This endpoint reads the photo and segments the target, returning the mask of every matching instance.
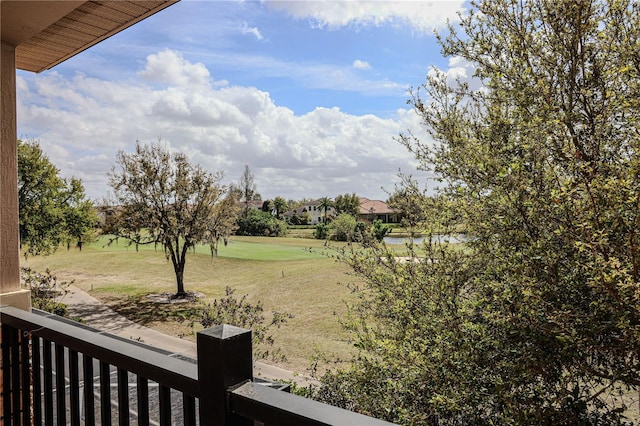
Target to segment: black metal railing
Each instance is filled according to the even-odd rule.
[[[110,424],[167,425],[177,424],[194,425],[384,425],[389,423],[290,394],[254,381],[252,375],[251,331],[223,324],[197,334],[197,361],[102,332],[75,322],[39,311],[30,312],[10,307],[0,307],[2,358],[2,425],[75,425]]]

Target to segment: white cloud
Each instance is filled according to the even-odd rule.
[[[19,134],[39,139],[44,150],[64,175],[82,177],[90,197],[99,198],[108,193],[107,174],[111,168],[118,150],[132,150],[136,141],[153,142],[160,138],[172,148],[183,151],[194,161],[211,171],[224,170],[229,182],[237,181],[246,163],[254,173],[259,190],[267,199],[279,195],[289,198],[332,196],[353,191],[363,196],[385,198],[381,187],[392,189],[399,168],[411,171],[414,164],[412,157],[393,137],[409,128],[421,135],[418,117],[413,111],[399,110],[396,119],[385,119],[372,115],[357,116],[345,113],[336,108],[318,108],[302,116],[295,115],[290,109],[276,105],[268,93],[255,88],[235,86],[219,87],[211,84],[208,70],[202,64],[192,64],[176,52],[166,50],[149,56],[143,74],[149,81],[165,83],[165,88],[143,82],[107,81],[78,74],[70,79],[55,73],[39,76],[20,77],[18,86]]]
[[[331,29],[352,25],[361,26],[380,26],[386,24],[408,24],[417,31],[426,33],[446,27],[447,19],[455,23],[458,19],[457,12],[463,10],[464,1],[458,0],[440,0],[436,1],[414,0],[398,0],[394,1],[374,0],[335,0],[313,1],[289,1],[274,0],[266,3],[276,9],[283,10],[298,19],[308,19],[316,26],[322,28],[327,27]]]
[[[257,27],[249,27],[247,23],[248,22],[243,22],[240,28],[241,33],[247,35],[245,34],[250,34],[254,36],[257,40],[263,40],[264,38],[263,36]]]
[[[459,56],[449,57],[448,67],[445,71],[431,66],[428,72],[428,76],[433,77],[439,76],[440,78],[444,78],[450,86],[455,86],[458,81],[469,84],[470,89],[475,90],[480,89],[483,85],[480,79],[474,76],[476,69],[476,65]]]
[[[184,59],[181,54],[172,50],[166,49],[162,51],[148,56],[145,69],[138,74],[149,81],[181,86],[186,85],[196,85],[200,86],[209,84],[210,74],[206,67],[201,63],[192,64]]]
[[[371,69],[371,65],[366,61],[359,60],[355,60],[353,63],[352,67],[355,69],[357,69],[366,70]]]

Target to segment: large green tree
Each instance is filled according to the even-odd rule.
[[[476,65],[476,82],[451,81],[444,72],[431,72],[425,85],[410,100],[436,144],[406,136],[401,139],[426,169],[434,172],[442,182],[440,195],[424,206],[427,232],[449,232],[454,217],[471,238],[462,251],[433,239],[421,246],[409,245],[408,261],[382,249],[344,253],[344,257],[367,282],[347,323],[362,351],[347,370],[329,373],[320,394],[326,400],[407,424],[610,424],[622,421],[628,391],[637,392],[640,382],[640,150],[640,6],[633,1],[491,0],[474,2],[457,28],[441,39],[444,54]]]
[[[238,226],[236,232],[237,235],[270,236],[275,237],[285,235],[287,231],[287,226],[285,221],[278,219],[269,212],[255,209],[251,209],[246,217],[240,217],[237,222]]]
[[[352,194],[344,193],[346,194],[339,195],[335,197],[334,206],[337,215],[344,213],[348,214],[356,218],[359,216],[360,210],[360,199],[357,194],[353,193]]]
[[[66,179],[59,177],[59,171],[43,152],[37,141],[18,141],[18,188],[20,239],[28,254],[48,254],[54,252],[63,242],[70,246],[73,241],[81,247],[82,242],[88,238],[97,222],[97,216],[91,201],[87,200],[82,182],[77,178]]]
[[[109,184],[113,188],[119,209],[110,227],[115,236],[125,238],[136,244],[159,244],[163,246],[168,259],[172,262],[176,278],[177,291],[176,296],[181,297],[185,295],[184,276],[187,252],[200,243],[210,244],[213,255],[217,250],[217,242],[226,238],[233,232],[237,212],[235,199],[220,182],[222,177],[221,173],[212,174],[189,162],[184,154],[171,152],[160,144],[144,145],[137,142],[135,152],[129,153],[122,151],[117,153],[116,164],[109,176]]]

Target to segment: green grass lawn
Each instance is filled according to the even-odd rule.
[[[326,249],[323,241],[299,238],[235,237],[227,246],[220,246],[218,257],[212,258],[208,246],[203,246],[188,254],[185,275],[185,290],[204,293],[204,302],[223,296],[227,285],[232,287],[237,297],[246,294],[251,302],[262,301],[266,312],[277,311],[290,313],[295,316],[283,327],[273,333],[277,344],[288,358],[283,367],[304,373],[316,349],[345,359],[351,350],[337,319],[345,312],[345,303],[350,297],[350,292],[342,285],[354,279],[345,265],[336,262],[323,254]],[[74,280],[74,284],[133,319],[169,334],[187,334],[186,338],[194,339],[193,329],[166,318],[172,317],[158,307],[154,307],[144,296],[151,293],[175,292],[176,288],[172,265],[165,257],[161,247],[141,246],[139,251],[122,241],[109,245],[102,239],[85,247],[82,251],[61,249],[55,255],[32,257],[22,261],[22,265],[41,271],[48,268],[62,280]]]
[[[319,250],[324,249],[324,242],[319,240],[298,238],[279,238],[234,236],[227,245],[220,244],[218,251],[218,257],[245,259],[277,261],[295,260],[325,257]],[[146,245],[139,245],[137,251],[135,246],[122,239],[110,242],[106,236],[88,246],[88,250],[114,252],[120,251],[135,252],[149,251],[162,252],[162,246]],[[195,248],[196,253],[210,255],[210,248],[206,245],[200,245]],[[314,249],[313,253],[309,252],[310,247]]]

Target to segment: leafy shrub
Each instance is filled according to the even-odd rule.
[[[314,237],[317,239],[327,239],[329,236],[329,226],[323,223],[318,223],[320,224],[317,224],[315,229],[314,232]]]
[[[366,225],[362,222],[358,222],[355,217],[346,213],[342,213],[330,223],[331,234],[331,238],[338,241],[346,241],[353,242],[362,241],[366,231]]]
[[[305,212],[301,215],[297,215],[295,212],[288,220],[289,224],[292,225],[307,225],[311,221],[311,217],[308,212]]]
[[[348,214],[343,213],[338,216],[335,220],[331,222],[331,238],[340,241],[354,241],[355,229],[357,221],[354,217]]]
[[[274,217],[271,213],[258,210],[250,210],[246,217],[241,217],[238,221],[238,228],[236,232],[237,235],[264,236],[271,236],[275,237],[285,235],[287,231],[287,227],[285,222]]]
[[[380,220],[375,220],[371,229],[371,233],[373,238],[378,241],[382,241],[387,234],[391,231],[391,227],[385,224]]]
[[[294,317],[290,314],[272,311],[271,318],[267,321],[262,304],[259,300],[255,305],[247,302],[247,294],[238,299],[234,295],[234,290],[227,286],[223,298],[215,300],[201,311],[199,315],[199,321],[203,327],[208,328],[214,325],[227,324],[242,328],[251,329],[255,359],[265,359],[269,358],[275,361],[281,361],[286,359],[279,348],[274,348],[274,339],[270,332],[272,327],[280,328],[289,319]]]
[[[21,268],[21,280],[24,287],[28,288],[31,292],[31,297],[32,307],[38,309],[52,313],[59,316],[68,317],[69,315],[67,305],[59,301],[59,298],[68,293],[68,287],[70,283],[64,282],[58,283],[56,276],[51,273],[49,269],[42,273],[37,272],[29,268]]]

